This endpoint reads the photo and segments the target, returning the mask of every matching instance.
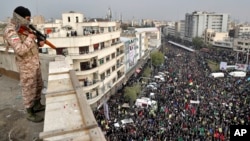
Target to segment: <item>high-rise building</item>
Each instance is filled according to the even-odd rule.
[[[190,41],[192,41],[193,38],[198,37],[202,37],[203,33],[204,33],[205,29],[211,29],[215,31],[216,32],[226,32],[228,31],[229,15],[227,14],[222,13],[218,13],[200,12],[196,11],[192,13],[187,13],[185,16],[185,40]]]

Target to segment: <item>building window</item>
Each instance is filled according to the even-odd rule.
[[[95,51],[99,49],[99,43],[97,43],[93,45]]]
[[[92,93],[87,92],[86,95],[87,99],[91,99],[92,97]]]
[[[68,22],[70,22],[70,17],[68,17]]]
[[[78,21],[78,17],[76,17],[76,23],[80,22]]]
[[[81,71],[90,69],[90,65],[89,62],[80,62],[80,67]]]
[[[110,76],[110,70],[109,68],[106,72],[107,76]]]
[[[89,52],[89,47],[87,46],[83,46],[85,47],[79,47],[79,54],[85,54]]]
[[[100,29],[100,33],[103,33],[104,32],[104,28],[102,26]]]
[[[100,76],[101,80],[104,80],[105,78],[105,73],[102,73]]]
[[[116,58],[115,57],[115,53],[112,53],[112,59]]]
[[[115,70],[115,66],[112,67],[112,72],[116,71]]]
[[[66,48],[56,48],[56,54],[59,55],[64,55],[66,49],[67,50]]]
[[[100,65],[104,63],[104,59],[102,57],[100,60],[99,58],[99,63]]]
[[[106,58],[106,62],[108,62],[110,60],[110,56],[108,55]]]
[[[101,44],[101,49],[105,48],[104,43],[103,41]]]

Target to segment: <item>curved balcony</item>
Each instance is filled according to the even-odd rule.
[[[98,82],[94,83],[88,83],[88,85],[86,86],[81,87],[83,88],[83,91],[89,91],[99,86],[101,83],[99,80]]]
[[[89,70],[76,71],[76,75],[87,75],[92,74],[98,71],[98,67],[93,67],[95,68],[87,69]]]
[[[96,57],[101,54],[107,54],[109,52],[113,52],[111,51],[113,48],[114,52],[113,50],[114,53],[115,49],[123,44],[123,42],[121,42],[112,46],[106,47],[102,49],[95,51],[82,54],[78,53],[70,53],[67,55],[71,56],[72,59],[87,59]]]

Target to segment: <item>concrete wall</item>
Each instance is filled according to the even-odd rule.
[[[8,52],[5,52],[5,49],[1,47],[0,48],[0,73],[14,79],[19,80],[19,72],[18,68],[16,64],[15,57],[13,50],[9,50]],[[40,54],[40,58],[41,66],[43,81],[46,82],[48,81],[48,76],[49,62],[54,61],[61,56],[51,55]]]

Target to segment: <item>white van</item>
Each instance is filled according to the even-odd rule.
[[[231,72],[228,74],[234,77],[245,77],[246,76],[246,72],[240,71],[235,71]]]
[[[214,72],[216,73],[212,73],[208,76],[214,78],[224,77],[225,76],[224,73],[220,72]]]
[[[145,108],[149,108],[147,107],[152,106],[156,105],[157,102],[155,100],[151,100],[150,98],[143,97],[140,99],[136,99],[135,105],[138,107]]]

